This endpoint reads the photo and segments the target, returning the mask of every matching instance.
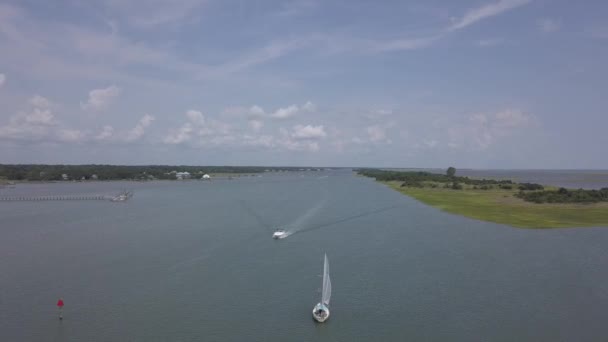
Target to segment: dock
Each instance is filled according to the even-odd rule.
[[[95,200],[110,200],[113,198],[111,196],[101,195],[50,195],[48,196],[18,196],[0,197],[0,202],[15,201],[72,201]]]

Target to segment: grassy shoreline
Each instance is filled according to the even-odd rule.
[[[489,190],[477,190],[469,188],[462,190],[456,190],[440,188],[429,188],[401,187],[402,181],[380,181],[391,188],[422,202],[447,212],[483,221],[487,221],[522,228],[536,228],[540,229],[553,228],[596,227],[608,227],[608,203],[582,204],[539,204],[527,202],[514,196],[518,190],[493,189]]]

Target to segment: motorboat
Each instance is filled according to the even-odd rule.
[[[281,239],[286,237],[287,236],[287,232],[283,229],[278,229],[272,234],[273,239]]]
[[[111,201],[114,202],[122,202],[126,201],[132,197],[133,193],[125,190],[126,191],[124,191],[118,195],[111,198]]]

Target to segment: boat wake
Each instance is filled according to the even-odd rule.
[[[324,199],[316,205],[310,208],[302,215],[297,218],[292,222],[285,226],[285,233],[282,238],[285,238],[296,233],[304,228],[304,224],[316,215],[322,208],[326,206],[327,202],[327,199]]]
[[[282,233],[278,236],[272,235],[276,239],[284,239],[295,234],[314,231],[368,216],[377,214],[401,207],[398,205],[389,206],[367,211],[319,224],[308,226],[305,224],[318,213],[322,209],[327,205],[327,197],[308,209],[305,213],[298,217],[289,224],[281,226],[278,230],[267,224],[267,222],[243,201],[239,201],[244,208],[256,219],[261,226],[267,229],[272,229],[275,233],[280,232]]]
[[[284,231],[286,232],[276,239],[284,239],[288,237],[294,233],[289,231],[288,231]]]
[[[318,230],[345,222],[372,215],[387,211],[393,209],[400,207],[394,204],[394,206],[390,206],[368,211],[354,215],[331,221],[317,225],[312,226],[298,231],[298,233],[308,232]]]
[[[272,229],[272,227],[255,211],[243,200],[242,200],[238,202],[240,203],[240,205],[252,216],[254,217],[261,226],[267,229]]]

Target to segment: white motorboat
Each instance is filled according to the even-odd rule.
[[[275,239],[281,239],[287,236],[287,232],[285,230],[281,229],[277,229],[273,234],[272,238],[273,237]]]
[[[133,193],[129,191],[124,191],[118,195],[111,198],[111,201],[114,202],[122,202],[126,201],[132,197]]]
[[[329,267],[327,255],[325,255],[324,263],[323,280],[322,295],[321,302],[317,303],[314,307],[312,313],[313,317],[316,321],[321,323],[326,321],[329,317],[330,313],[329,309],[329,305],[331,294],[331,283],[329,273]]]

